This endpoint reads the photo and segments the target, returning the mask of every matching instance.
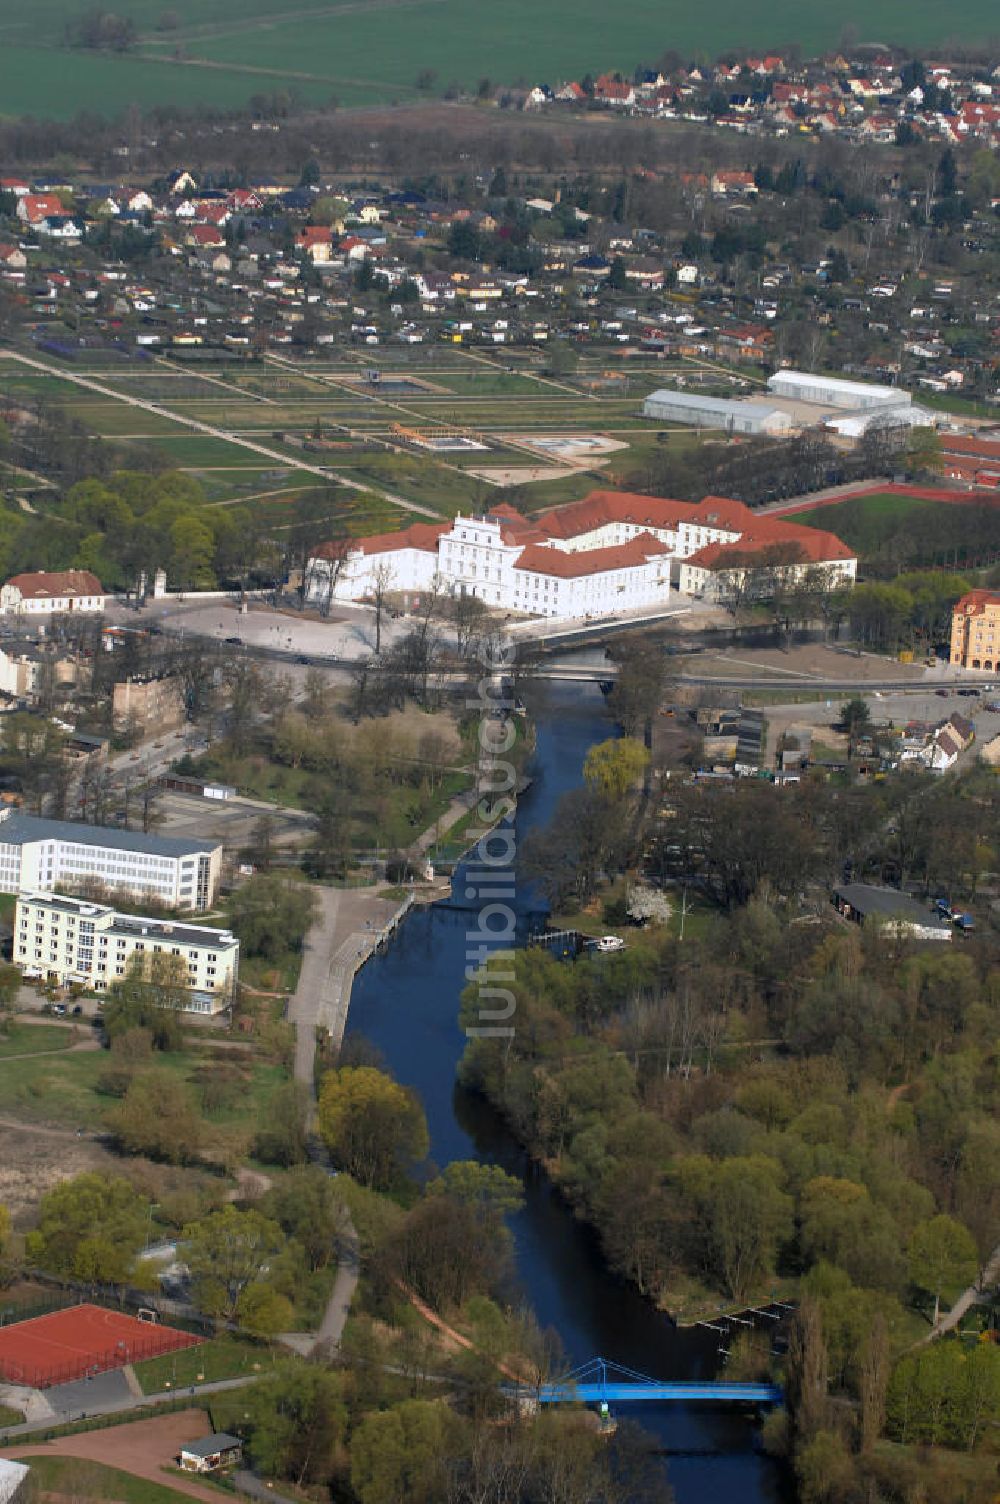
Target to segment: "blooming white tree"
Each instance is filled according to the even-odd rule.
[[[649,887],[636,885],[629,890],[627,900],[627,911],[630,917],[638,923],[665,923],[671,918],[672,906],[668,898],[662,892]]]

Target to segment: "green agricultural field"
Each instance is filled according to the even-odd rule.
[[[606,67],[631,71],[638,62],[652,62],[669,46],[684,54],[710,57],[726,46],[775,47],[795,41],[809,54],[834,46],[847,25],[855,28],[861,40],[933,45],[951,37],[981,41],[996,33],[995,0],[965,0],[958,15],[930,0],[914,0],[902,10],[893,0],[847,0],[838,9],[788,0],[717,0],[708,13],[674,0],[627,0],[609,28],[607,8],[593,0],[508,1],[501,13],[482,0],[338,0],[285,10],[271,0],[180,0],[166,8],[161,0],[119,0],[115,12],[135,19],[140,37],[132,52],[122,57],[68,50],[64,45],[66,20],[80,16],[77,0],[41,0],[27,12],[12,6],[0,26],[0,94],[5,112],[70,117],[82,109],[116,114],[131,104],[236,106],[255,93],[286,89],[313,103],[335,97],[346,106],[415,98],[417,74],[431,69],[436,92],[452,81],[469,86],[485,75],[502,84],[525,78],[525,38],[530,39],[531,79],[553,81]],[[166,31],[159,28],[165,8],[177,19]]]

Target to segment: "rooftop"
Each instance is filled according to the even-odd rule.
[[[185,1454],[202,1458],[207,1458],[219,1452],[242,1447],[242,1441],[237,1437],[225,1432],[183,1443],[180,1450]]]
[[[735,412],[742,416],[763,420],[778,414],[788,417],[784,410],[772,404],[732,398],[720,398],[668,388],[653,391],[645,400],[644,407],[654,403],[665,402],[679,408],[712,413],[727,417]]]
[[[13,576],[5,583],[18,589],[22,597],[28,599],[42,599],[61,598],[73,595],[103,596],[106,592],[95,574],[85,570],[68,570],[64,571],[24,573]]]
[[[44,893],[25,892],[18,896],[22,902],[43,904],[48,910],[82,919],[93,920],[111,917],[108,933],[134,937],[140,935],[167,937],[179,943],[189,945],[216,946],[222,950],[236,943],[234,935],[230,931],[178,922],[174,920],[118,913],[112,906],[70,896]]]
[[[128,830],[122,830],[13,812],[5,815],[0,811],[0,845],[23,845],[47,839],[174,858],[196,854],[207,854],[217,849],[218,843],[171,837]]]
[[[899,890],[860,883],[847,883],[834,888],[834,897],[847,904],[864,918],[871,916],[902,921],[906,923],[933,928],[949,929],[947,922],[940,916],[929,910],[917,900]]]

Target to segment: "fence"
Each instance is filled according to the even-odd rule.
[[[0,1354],[0,1376],[7,1382],[42,1389],[74,1381],[121,1368],[125,1365],[196,1345],[200,1339],[188,1333],[174,1332],[154,1327],[147,1338],[122,1338],[110,1347],[80,1351],[59,1361],[41,1356],[35,1359],[28,1357],[20,1361],[9,1355]]]

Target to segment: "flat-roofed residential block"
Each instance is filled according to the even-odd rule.
[[[78,984],[100,991],[124,979],[139,956],[144,976],[155,981],[159,958],[163,958],[161,980],[181,981],[189,996],[185,1011],[214,1014],[228,1007],[238,975],[240,942],[231,932],[204,926],[119,913],[109,906],[69,897],[35,893],[21,893],[16,904],[13,960],[27,974],[63,984]]]

